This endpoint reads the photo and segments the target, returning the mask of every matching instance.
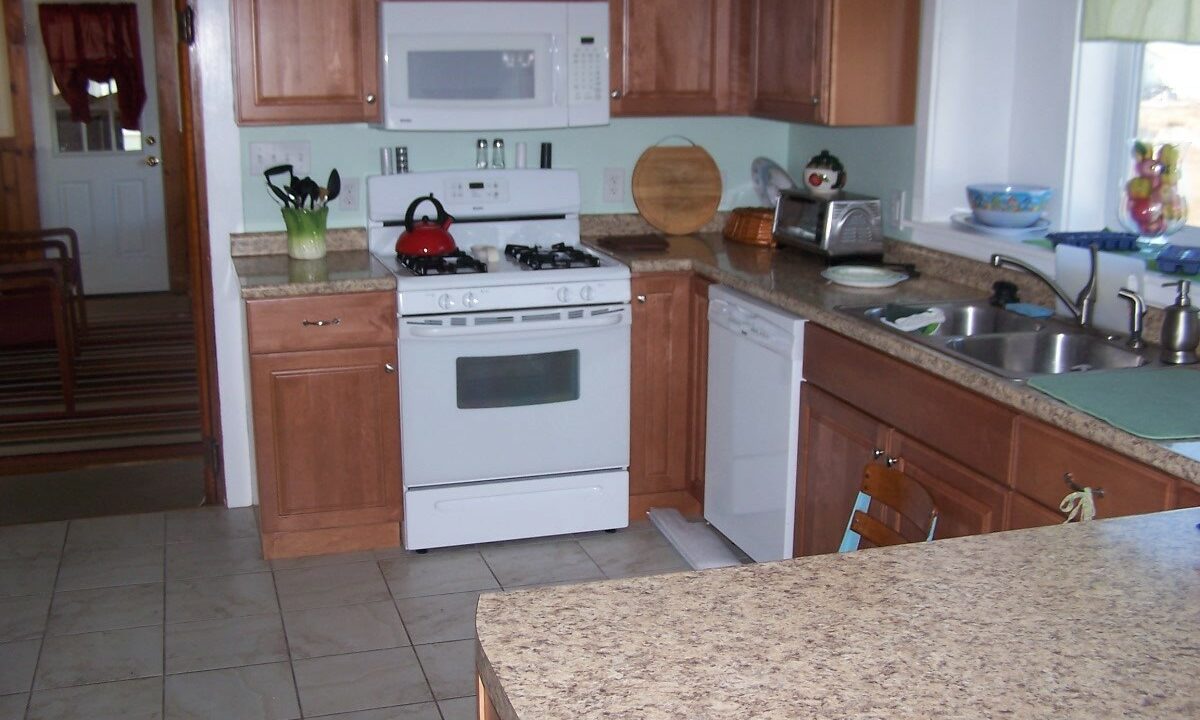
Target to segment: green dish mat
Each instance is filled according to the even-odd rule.
[[[1172,440],[1200,437],[1200,370],[1178,367],[1121,369],[1037,376],[1028,381],[1029,385],[1078,409],[1102,419],[1134,435],[1155,440]]]

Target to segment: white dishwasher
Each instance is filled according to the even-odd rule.
[[[799,446],[799,400],[802,377],[803,319],[724,286],[712,285],[709,290],[709,341],[704,518],[753,559],[760,562],[792,558],[797,461]]]

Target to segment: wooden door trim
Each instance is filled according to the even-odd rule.
[[[167,256],[169,288],[174,293],[187,292],[189,282],[187,242],[187,209],[185,204],[186,182],[183,175],[186,171],[183,155],[183,131],[180,113],[181,100],[178,52],[178,26],[175,0],[153,0],[152,12],[156,68],[155,84],[159,113],[159,142],[157,154],[160,158],[163,188],[164,226]]]
[[[23,6],[22,0],[0,0],[7,43],[14,128],[14,137],[0,139],[0,230],[34,229],[40,226],[36,173],[35,145],[31,106]]]

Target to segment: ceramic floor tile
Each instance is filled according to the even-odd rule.
[[[153,626],[46,638],[43,644],[34,685],[35,689],[43,689],[131,679],[162,674],[163,634],[161,627]]]
[[[478,709],[476,696],[472,696],[438,701],[443,720],[476,720]]]
[[[253,507],[227,509],[214,507],[178,511],[166,513],[166,542],[199,542],[231,538],[257,538],[259,534]]]
[[[105,548],[128,547],[147,545],[162,545],[164,541],[164,519],[162,513],[147,513],[145,514],[89,518],[70,521],[66,542],[66,551],[93,550]]]
[[[306,716],[313,716],[422,702],[431,700],[429,687],[411,647],[391,649],[294,661],[293,666],[301,704]]]
[[[654,573],[691,570],[687,563],[662,535],[653,528],[638,530],[629,530],[611,534],[601,534],[578,539],[579,544],[609,578],[615,578]]]
[[[387,585],[375,561],[342,565],[335,565],[276,571],[275,575],[281,605],[285,611],[375,602],[390,600]]]
[[[56,587],[58,591],[161,582],[163,578],[163,567],[164,549],[160,546],[125,547],[83,551],[68,549],[63,558]]]
[[[29,558],[48,555],[55,556],[61,554],[67,530],[67,522],[57,522],[17,525],[0,527],[0,561],[19,558]]]
[[[438,700],[462,697],[474,694],[476,689],[475,650],[476,640],[465,640],[452,642],[416,646],[415,649],[434,696]]]
[[[229,618],[278,613],[279,609],[274,583],[270,573],[258,573],[171,581],[166,583],[166,621],[170,623]]]
[[[442,716],[439,712],[437,704],[431,702],[407,705],[320,716],[320,720],[442,720]],[[472,714],[472,720],[476,717]]]
[[[370,551],[359,551],[361,552],[339,553],[292,558],[283,558],[270,561],[271,568],[275,570],[283,570],[298,569],[334,565],[341,565],[365,562],[371,562],[376,559],[374,554]]]
[[[292,658],[305,658],[391,648],[408,645],[409,641],[397,610],[390,600],[374,603],[285,612],[284,621]]]
[[[36,594],[43,594],[49,592],[54,588],[59,562],[57,557],[49,556],[0,560],[0,597],[9,597]]]
[[[166,549],[166,575],[168,579],[180,579],[250,573],[270,570],[268,563],[263,559],[260,540],[256,538],[231,538],[205,542],[170,543]]]
[[[26,708],[28,701],[28,693],[21,693],[19,694],[0,696],[0,720],[24,720]],[[436,715],[433,720],[441,720]]]
[[[89,720],[160,720],[162,716],[162,694],[163,680],[160,676],[140,679],[37,691],[32,695],[27,720],[76,720],[83,717]]]
[[[43,594],[0,599],[0,643],[22,640],[40,638],[44,631],[46,622],[46,612],[49,607],[50,594]]]
[[[172,624],[165,627],[165,673],[171,674],[284,661],[289,658],[280,615],[255,616]]]
[[[54,594],[47,630],[47,635],[61,635],[154,625],[163,623],[164,586],[161,582],[141,585],[134,585],[61,592]]]
[[[502,586],[507,587],[552,583],[604,579],[604,574],[575,540],[530,545],[499,547],[486,547],[481,550],[482,555]]]
[[[467,592],[437,596],[399,599],[395,602],[414,645],[475,638],[475,613],[479,592]]]
[[[291,670],[288,663],[276,663],[166,676],[165,680],[164,701],[166,720],[292,720],[301,717]]]
[[[41,644],[39,639],[0,644],[0,695],[15,693],[27,693],[31,688],[35,669]]]
[[[477,550],[453,550],[379,561],[393,596],[397,598],[437,595],[461,592],[498,589],[499,583]]]

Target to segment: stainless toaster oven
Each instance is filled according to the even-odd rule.
[[[852,256],[881,256],[883,252],[882,216],[880,199],[841,191],[830,198],[818,197],[803,189],[783,190],[776,207],[772,235],[779,244],[794,246],[833,258]]]

